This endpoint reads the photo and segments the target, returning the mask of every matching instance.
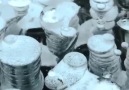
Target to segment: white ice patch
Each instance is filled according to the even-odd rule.
[[[2,51],[0,52],[1,62],[2,62],[9,65],[18,66],[26,65],[31,63],[37,60],[41,52],[40,44],[34,39],[30,37],[26,36],[10,35],[8,35],[2,43]]]
[[[11,6],[20,7],[28,6],[30,4],[30,0],[9,0],[9,3]]]
[[[96,85],[94,89],[91,90],[120,90],[120,89],[116,84],[106,81],[102,81],[100,82]]]
[[[105,34],[103,35],[95,35],[90,38],[89,37],[88,43],[88,47],[92,50],[96,52],[106,52],[113,48],[114,46],[114,37],[110,34]]]
[[[51,11],[46,11],[43,17],[42,18],[44,22],[51,23],[55,23],[59,21],[61,19],[59,18],[55,15],[55,10],[49,10]]]

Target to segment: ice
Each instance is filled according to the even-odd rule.
[[[122,42],[121,46],[124,48],[128,48],[129,46],[127,42]]]
[[[40,45],[36,40],[32,38],[27,36],[24,36],[20,35],[22,36],[14,35],[9,35],[4,39],[6,40],[2,41],[2,51],[0,55],[1,59],[1,63],[2,62],[9,65],[17,66],[26,65],[31,63],[37,60],[41,53],[41,49]]]
[[[110,82],[106,81],[101,81],[103,82],[100,82],[96,85],[94,89],[91,90],[120,90],[120,88],[114,84]]]
[[[49,5],[50,6],[55,7],[61,3],[67,1],[75,1],[73,0],[38,0],[41,4],[45,5]]]
[[[127,19],[122,19],[117,22],[117,23],[119,26],[127,31],[129,31],[129,20]]]
[[[95,35],[89,38],[88,43],[87,43],[90,49],[95,51],[98,52],[106,52],[114,47],[115,43],[114,42],[114,38],[111,37],[114,37],[110,34],[111,35],[107,34],[103,34],[105,35]]]
[[[6,26],[6,22],[1,16],[0,18],[0,30],[1,30]]]
[[[29,9],[27,15],[26,15],[18,22],[18,26],[22,28],[24,31],[22,32],[27,32],[25,31],[31,28],[41,28],[40,19],[40,14],[43,9],[43,7],[36,3],[31,3],[29,7]]]
[[[116,84],[112,83],[109,81],[103,80],[105,81],[100,81],[97,79],[98,77],[91,73],[87,70],[84,75],[81,79],[81,80],[76,83],[75,84],[71,86],[64,90],[120,90],[120,89]]]
[[[30,0],[9,0],[9,4],[13,6],[19,7],[23,7],[29,5],[30,4]]]
[[[69,24],[72,18],[76,15],[77,15],[78,12],[80,8],[81,7],[76,4],[72,2],[62,2],[64,3],[60,3],[56,8],[56,16],[62,18],[63,16],[64,20],[64,24],[66,27],[70,25]]]
[[[71,27],[67,28],[63,28],[61,32],[62,35],[67,37],[71,37],[75,36],[77,32],[76,29],[75,29]]]
[[[45,13],[43,17],[42,16],[43,21],[44,21],[48,23],[55,23],[59,21],[61,19],[55,16],[55,10],[51,10],[46,12]]]
[[[53,66],[57,65],[57,63],[58,57],[53,54],[49,51],[48,47],[44,45],[42,45],[42,49],[41,60],[41,66]]]

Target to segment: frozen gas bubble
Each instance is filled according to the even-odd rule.
[[[48,77],[49,76],[53,77],[56,76],[56,73],[50,70],[48,73]]]
[[[76,52],[72,52],[67,54],[66,54],[64,58],[63,57],[64,62],[65,62],[71,66],[76,67],[83,66],[81,65],[86,65],[87,63],[87,59],[83,54]]]
[[[22,7],[27,6],[32,2],[29,0],[10,0],[8,1],[9,5],[17,7]]]
[[[117,49],[115,50],[114,51],[115,54],[120,56],[122,53],[120,50]]]
[[[65,2],[63,2],[59,4],[56,8],[56,14],[59,18],[61,14],[63,17],[68,17],[66,18],[70,19],[77,14],[80,8],[76,3],[67,1]]]
[[[0,55],[1,57],[1,62],[12,66],[22,66],[27,65],[31,63],[32,63],[38,59],[41,53],[41,49],[40,44],[36,40],[32,38],[27,36],[24,36],[20,35],[22,36],[14,35],[7,35],[9,36],[5,37],[5,41],[2,41],[2,51]],[[14,44],[9,44],[9,43],[13,43]]]
[[[127,42],[122,42],[121,46],[124,48],[128,48],[129,46]]]
[[[45,84],[49,89],[56,90],[58,86],[62,86],[62,82],[59,80],[58,76],[50,77],[52,76],[47,76],[45,79]]]
[[[62,18],[58,18],[55,14],[55,9],[47,11],[46,11],[42,17],[41,16],[42,20],[41,23],[43,28],[47,30],[55,30],[54,32],[57,31],[55,32],[60,33],[58,29],[62,26]],[[55,29],[55,28],[56,28],[57,29]]]
[[[109,33],[103,35],[104,40],[109,41],[114,41],[114,36],[111,34],[107,34]]]
[[[88,39],[88,43],[87,44],[89,49],[95,52],[100,53],[106,52],[110,50],[114,47],[115,44],[113,38],[110,34],[106,34],[104,35],[95,35],[91,37]]]
[[[61,33],[62,35],[67,37],[71,37],[75,36],[77,32],[76,29],[75,29],[71,27],[64,27],[63,29],[62,27]]]
[[[9,35],[11,36],[9,37],[4,38],[4,41],[9,44],[11,44],[15,43],[15,42],[17,38],[17,37],[13,35]]]

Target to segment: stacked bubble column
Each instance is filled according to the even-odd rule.
[[[47,46],[52,53],[60,58],[61,56],[61,58],[67,53],[73,50],[78,36],[78,32],[75,28],[71,26],[67,26],[67,27],[62,24],[63,19],[58,20],[55,15],[56,15],[56,9],[54,9],[52,10],[47,11],[44,13],[43,11],[41,14],[41,24],[43,29],[44,29],[46,36],[46,40]],[[46,18],[47,18],[49,17],[49,18],[47,21]],[[53,19],[54,17],[54,21]],[[49,20],[50,18],[50,22]]]
[[[4,36],[5,32],[5,28],[6,24],[5,20],[1,17],[0,18],[0,24],[1,22],[0,29],[0,51],[1,49],[1,43],[5,35]],[[1,71],[1,67],[0,70],[0,84],[1,82],[1,78],[2,76]]]
[[[129,88],[129,47],[128,43],[124,42],[122,43],[122,47],[127,49],[126,58],[124,62],[124,63],[126,70],[127,79],[124,86],[123,86],[122,90],[128,90]]]
[[[6,37],[5,38],[2,42],[2,51],[0,56],[1,58],[0,64],[2,72],[2,77],[1,90],[11,89],[26,90],[41,90],[43,89],[44,81],[43,75],[40,70],[40,64],[41,60],[40,57],[41,51],[40,44],[34,39],[30,37],[24,36],[12,35],[10,35]]]
[[[112,79],[110,80],[116,83],[119,83],[116,81],[118,77],[118,73],[120,73],[121,69],[121,64],[120,66],[121,61],[120,59],[121,51],[117,49],[115,44],[114,41],[114,37],[110,34],[106,34],[102,35],[96,35],[91,37],[88,41],[88,47],[90,51],[89,64],[89,68],[91,72],[99,76],[100,77],[102,77]]]

